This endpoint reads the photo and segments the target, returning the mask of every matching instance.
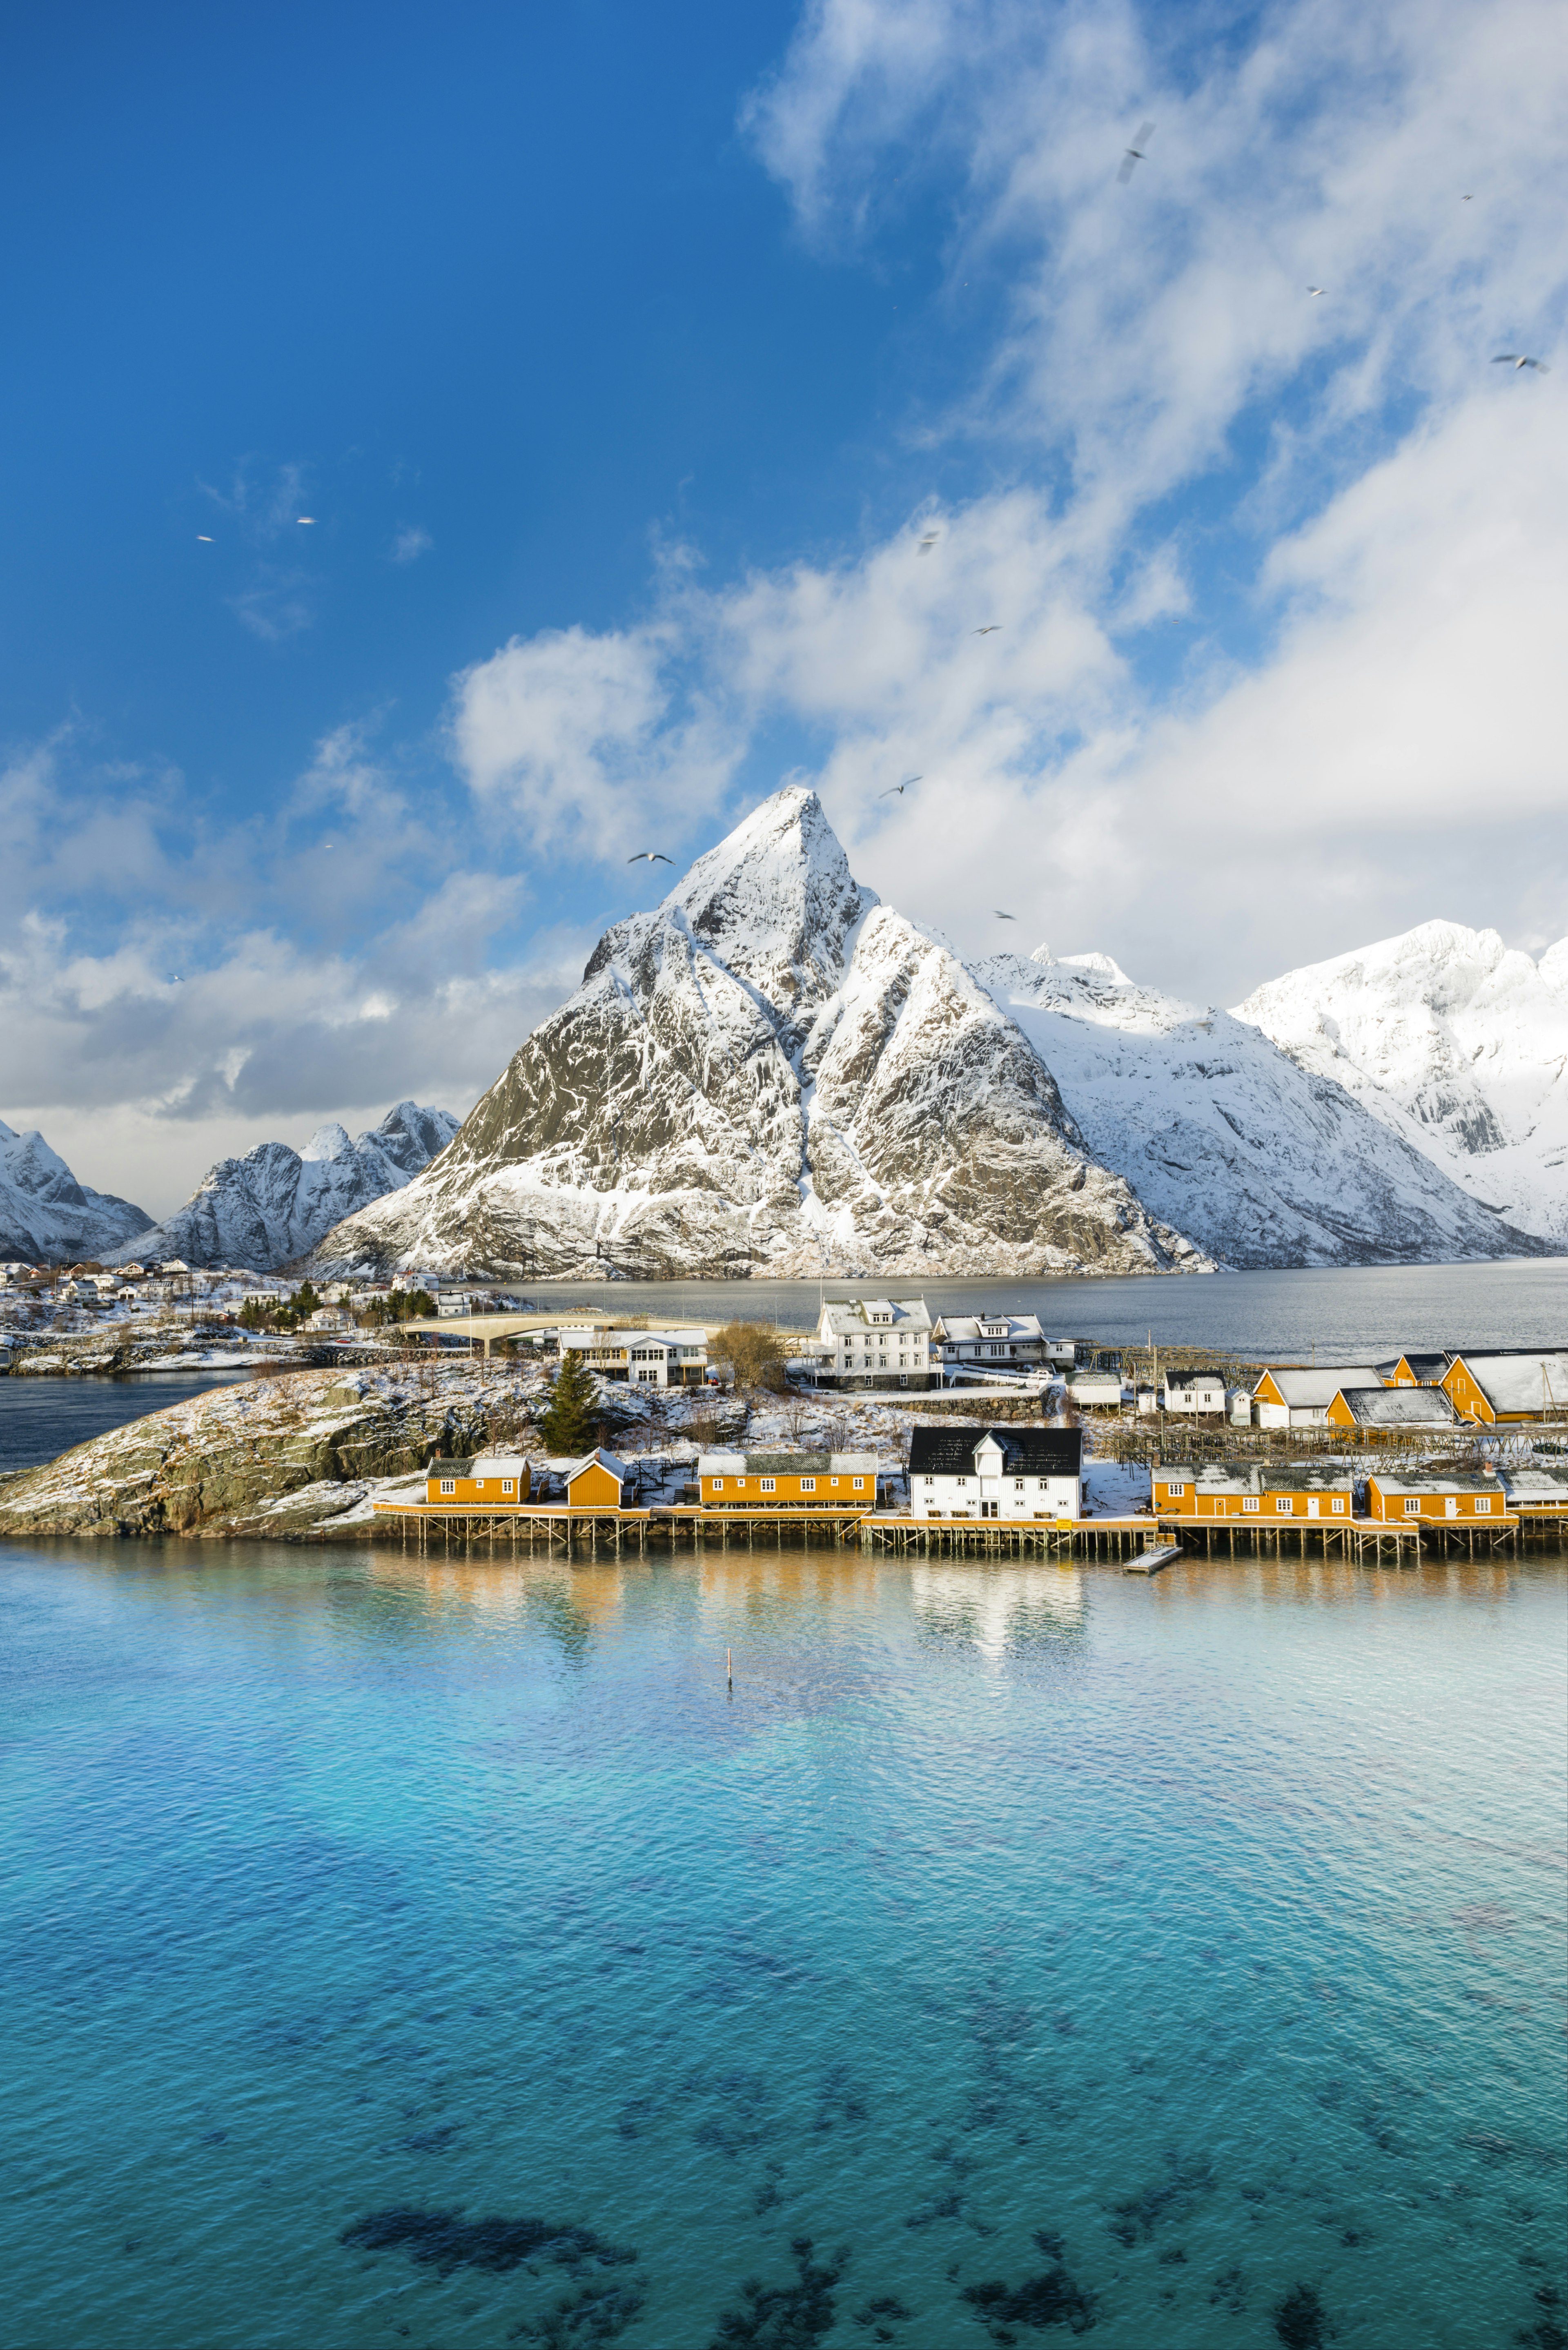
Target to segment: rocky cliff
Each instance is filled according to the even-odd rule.
[[[346,1221],[315,1253],[321,1269],[410,1264],[503,1274],[887,1274],[1158,1271],[1202,1266],[1202,1252],[1147,1211],[1129,1183],[1097,1161],[1064,1103],[1052,1073],[1017,1025],[940,937],[898,915],[857,884],[815,794],[795,787],[778,792],[697,863],[658,908],[617,925],[599,941],[576,993],[530,1036],[438,1161],[402,1191]]]

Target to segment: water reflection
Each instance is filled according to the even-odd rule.
[[[1010,1651],[1082,1634],[1086,1621],[1084,1573],[1076,1567],[1038,1566],[1006,1568],[943,1565],[914,1566],[910,1573],[910,1600],[921,1631],[945,1642],[967,1643],[990,1659],[999,1659]]]

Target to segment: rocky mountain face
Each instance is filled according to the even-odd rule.
[[[138,1207],[116,1196],[97,1192],[79,1184],[66,1163],[35,1129],[19,1134],[0,1120],[0,1258],[49,1264],[93,1260],[105,1262],[151,1228],[152,1219]]]
[[[1014,1022],[940,939],[887,908],[857,884],[815,794],[795,787],[777,793],[696,864],[657,909],[618,924],[599,941],[576,993],[530,1036],[434,1167],[337,1228],[315,1255],[320,1269],[410,1264],[503,1274],[887,1274],[1158,1271],[1202,1267],[1206,1258],[1183,1234],[1149,1215],[1125,1178],[1098,1162],[1064,1105],[1052,1073]]]
[[[192,1266],[227,1265],[270,1272],[308,1253],[339,1221],[407,1184],[431,1162],[459,1130],[451,1114],[406,1101],[396,1106],[378,1127],[352,1140],[339,1123],[320,1127],[303,1154],[280,1142],[260,1144],[241,1158],[225,1159],[210,1170],[186,1205],[159,1226],[143,1218],[138,1241],[104,1255],[106,1263],[136,1255],[179,1258]]]
[[[1232,1266],[1303,1265],[1495,1256],[1530,1249],[1531,1242],[1467,1194],[1403,1133],[1372,1117],[1342,1085],[1290,1057],[1240,1015],[1193,1006],[1135,984],[1110,959],[1097,954],[1054,960],[1044,947],[1031,958],[1002,956],[974,965],[975,972],[1050,1067],[1067,1109],[1095,1156],[1127,1178],[1152,1213],[1188,1234],[1208,1254]]]
[[[1568,938],[1534,957],[1505,948],[1497,932],[1434,920],[1366,949],[1291,972],[1256,990],[1235,1012],[1272,1039],[1303,1070],[1343,1086],[1387,1130],[1419,1150],[1466,1192],[1517,1226],[1562,1246],[1568,1243]]]

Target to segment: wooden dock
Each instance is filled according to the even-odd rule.
[[[1182,1558],[1342,1557],[1372,1567],[1417,1565],[1424,1557],[1461,1552],[1473,1558],[1518,1550],[1521,1532],[1563,1538],[1562,1515],[1527,1525],[1517,1513],[1492,1523],[1392,1523],[1364,1518],[1267,1523],[1147,1515],[1093,1516],[1070,1521],[919,1518],[905,1513],[844,1506],[750,1509],[663,1503],[620,1509],[526,1503],[488,1512],[468,1505],[384,1501],[373,1503],[375,1525],[419,1550],[489,1549],[645,1555],[651,1546],[757,1550],[820,1543],[879,1555],[1000,1559],[1034,1557],[1070,1562],[1116,1561],[1128,1573],[1152,1575]]]

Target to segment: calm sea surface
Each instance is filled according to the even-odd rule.
[[[774,1315],[786,1330],[815,1327],[821,1295],[832,1300],[870,1294],[923,1295],[933,1311],[983,1305],[1039,1312],[1049,1335],[1095,1337],[1111,1345],[1142,1344],[1150,1329],[1158,1344],[1191,1344],[1259,1358],[1306,1357],[1314,1346],[1321,1359],[1377,1357],[1411,1347],[1568,1345],[1568,1258],[1472,1264],[1289,1270],[1181,1277],[1141,1276],[1033,1281],[932,1280],[888,1276],[877,1282],[786,1282],[544,1284],[527,1292],[532,1304],[545,1312],[581,1306],[714,1321],[733,1314],[752,1318]]]
[[[629,2350],[1054,2342],[1088,2329],[1106,2350],[1333,2344],[1340,2350],[1459,2350],[1563,2344],[1564,1569],[1561,1561],[1394,1573],[1192,1564],[1147,1585],[1113,1573],[908,1566],[817,1551],[612,1565],[421,1566],[398,1554],[133,1544],[0,1552],[3,1766],[4,2340],[14,2350],[623,2344]]]
[[[7,1377],[0,1380],[0,1471],[42,1464],[64,1451],[148,1413],[251,1376],[250,1373],[140,1374],[117,1378],[99,1377]]]

